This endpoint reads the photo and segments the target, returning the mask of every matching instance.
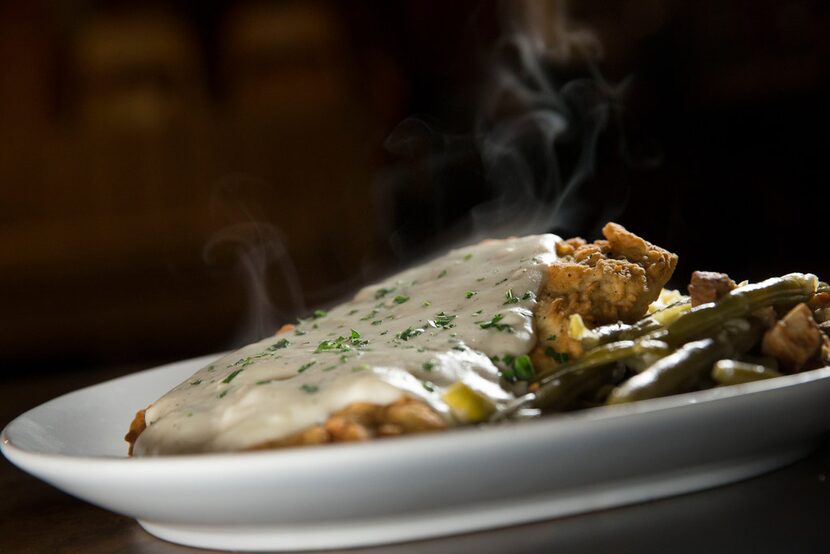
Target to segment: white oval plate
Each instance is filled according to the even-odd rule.
[[[168,365],[99,384],[59,397],[18,417],[3,430],[2,452],[24,470],[73,495],[113,511],[137,518],[147,531],[169,541],[206,548],[256,550],[341,548],[396,542],[509,525],[622,505],[706,488],[759,474],[805,455],[830,425],[830,367],[777,379],[490,428],[474,428],[360,444],[346,444],[265,452],[129,459],[123,436],[134,414],[216,357],[210,356]]]

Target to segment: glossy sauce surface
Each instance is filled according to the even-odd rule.
[[[546,267],[556,260],[554,235],[541,235],[487,242],[459,249],[361,290],[354,299],[300,322],[292,331],[247,346],[208,365],[153,404],[145,413],[147,426],[135,445],[135,455],[149,455],[240,450],[286,436],[326,420],[330,414],[355,402],[390,404],[405,394],[426,401],[452,425],[457,423],[441,396],[445,388],[459,381],[496,403],[506,402],[513,396],[499,385],[499,369],[509,369],[504,360],[527,354],[535,344],[533,310]]]

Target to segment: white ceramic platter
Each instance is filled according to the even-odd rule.
[[[113,511],[135,517],[148,532],[169,541],[206,548],[253,550],[338,548],[371,545],[444,535],[574,514],[702,489],[762,473],[804,455],[830,427],[830,368],[760,382],[497,427],[468,429],[361,444],[338,445],[255,453],[128,459],[123,435],[135,413],[211,360],[205,357],[141,372],[64,395],[18,417],[3,430],[2,450],[9,460],[28,472],[73,495]]]

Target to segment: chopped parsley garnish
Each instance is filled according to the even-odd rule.
[[[319,387],[315,385],[309,384],[304,384],[300,386],[300,389],[309,394],[316,393],[319,389]]]
[[[299,367],[298,372],[299,373],[301,373],[305,371],[311,367],[316,364],[316,361],[312,361],[304,364]]]
[[[452,347],[453,350],[462,351],[462,352],[466,350],[466,349],[463,345],[459,344]]]
[[[222,398],[226,396],[228,392],[228,389],[227,389],[219,393],[218,398]]]
[[[269,351],[273,351],[287,347],[289,343],[288,339],[284,338],[273,344],[266,349]]]
[[[546,347],[545,354],[553,359],[559,363],[564,363],[568,361],[569,357],[568,353],[558,352],[551,347]]]
[[[355,314],[358,313],[359,310],[355,309],[353,309],[349,311],[347,315],[349,315],[350,316]]]
[[[424,389],[428,391],[429,392],[434,392],[435,388],[434,384],[428,381],[425,381],[421,384],[423,384]]]
[[[445,329],[451,328],[455,326],[453,320],[457,317],[456,315],[448,314],[442,311],[437,314],[436,315],[434,320],[432,320],[436,327],[439,327]]]
[[[473,255],[472,253],[468,253],[463,257],[464,261],[469,261],[471,258],[472,260]]]
[[[431,302],[429,301],[425,301],[420,305],[423,307],[429,307],[431,304]]]
[[[442,278],[446,276],[447,274],[447,270],[445,269],[438,274],[437,278]]]
[[[242,369],[237,369],[231,373],[224,379],[221,382],[226,384],[231,382],[236,376],[244,370]]]
[[[337,367],[336,365],[332,365],[325,368],[322,368],[321,371],[326,372],[333,370]]]
[[[215,369],[215,365],[210,365],[207,367],[207,371],[209,372],[213,372]]]
[[[398,295],[394,297],[393,302],[397,304],[402,304],[410,300],[410,297],[405,295]]]
[[[319,343],[317,348],[315,352],[320,352],[329,351],[337,349],[342,345],[342,341],[339,342],[335,340],[324,340]]]
[[[508,281],[508,278],[505,278],[495,283],[496,287],[497,286],[504,283]]]
[[[472,313],[472,315],[477,316],[481,314],[484,311],[480,309]]]
[[[483,329],[488,329],[493,328],[499,331],[503,331],[512,332],[512,327],[508,324],[498,323],[504,318],[503,314],[495,314],[490,321],[478,321],[474,323],[478,324]]]
[[[354,329],[350,329],[350,337],[351,343],[355,346],[359,347],[364,346],[370,342],[366,339],[362,339],[360,333]]]
[[[324,340],[319,343],[315,352],[321,352],[337,350],[343,352],[350,351],[352,347],[362,347],[369,343],[368,339],[363,339],[358,331],[351,329],[349,337],[340,336],[333,340]]]
[[[202,380],[200,379],[198,379],[191,382],[190,381],[190,385],[198,385],[202,383]]]
[[[267,384],[273,381],[273,379],[266,379],[268,380],[264,380],[256,381],[255,385],[262,385]]]
[[[504,303],[504,305],[510,304],[514,304],[519,302],[519,298],[514,295],[512,289],[508,289],[505,295],[506,300]]]
[[[481,277],[476,279],[477,282],[481,282],[485,280],[485,277]]]
[[[361,321],[365,321],[369,320],[373,318],[379,313],[377,309],[373,309],[373,310],[364,316],[360,318]]]
[[[501,374],[503,378],[509,381],[524,380],[531,380],[535,374],[534,366],[529,356],[525,355],[515,357],[511,355],[504,355],[502,359],[507,368],[501,370]]]
[[[375,299],[380,299],[387,295],[388,294],[394,292],[395,288],[393,287],[391,288],[382,288],[378,289],[375,293]]]
[[[557,337],[556,335],[551,335],[547,337],[548,342],[549,341],[554,341],[558,338]]]
[[[432,362],[431,362],[427,361],[429,362],[425,362],[422,364],[422,368],[426,371],[430,371],[434,368],[435,364]]]
[[[366,364],[362,364],[352,368],[352,372],[357,372],[364,371],[369,369],[369,366]]]
[[[376,326],[382,324],[383,321],[381,320],[375,320],[371,322],[371,325]]]
[[[315,309],[312,315],[312,319],[317,319],[322,318],[328,315],[328,312],[324,310],[320,309]]]
[[[299,327],[294,329],[294,334],[298,336],[301,336],[306,334],[307,333],[299,328]]]
[[[477,291],[466,291],[465,296],[468,300],[477,294]]]
[[[533,363],[527,355],[523,355],[516,358],[512,364],[517,378],[521,380],[530,380],[535,374]]]
[[[409,327],[395,336],[400,339],[406,341],[414,337],[423,333],[425,329],[419,328],[415,328]]]
[[[535,294],[531,291],[527,291],[522,295],[521,299],[524,300],[530,300],[535,299]]]

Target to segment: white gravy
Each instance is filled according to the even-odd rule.
[[[502,358],[527,354],[536,344],[532,312],[546,267],[555,261],[557,237],[550,234],[494,241],[462,248],[361,290],[352,300],[300,322],[292,332],[269,337],[226,356],[199,371],[145,410],[146,428],[135,443],[135,455],[151,455],[242,450],[266,441],[276,440],[326,420],[334,412],[356,401],[390,404],[405,394],[426,401],[452,425],[457,424],[441,397],[445,388],[459,381],[498,404],[509,400],[514,396],[499,385],[499,369],[507,369]]]

